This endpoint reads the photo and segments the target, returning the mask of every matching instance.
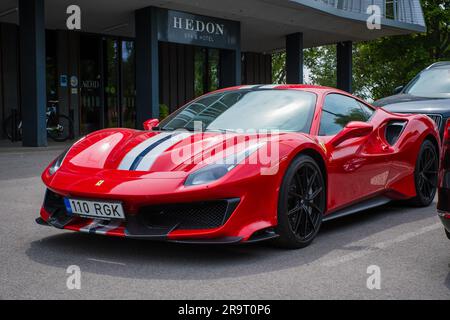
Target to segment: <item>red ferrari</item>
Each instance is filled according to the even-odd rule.
[[[405,200],[417,206],[428,206],[435,198],[440,148],[440,139],[436,124],[428,116],[395,114],[376,108],[345,92],[332,88],[302,85],[256,85],[229,88],[207,94],[187,104],[159,123],[153,119],[144,124],[145,131],[119,128],[101,130],[85,136],[51,163],[41,175],[47,190],[37,223],[62,229],[114,236],[192,243],[227,243],[250,242],[272,239],[284,247],[299,248],[310,244],[317,234],[323,221],[381,205],[393,200]]]

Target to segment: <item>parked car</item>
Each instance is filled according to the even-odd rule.
[[[323,221],[347,215],[396,200],[407,200],[416,206],[428,206],[435,198],[440,149],[440,138],[433,121],[425,115],[398,115],[374,107],[347,93],[333,88],[302,85],[256,85],[224,89],[203,96],[189,103],[159,123],[155,118],[144,123],[145,131],[121,128],[104,129],[87,135],[49,164],[41,175],[47,190],[37,223],[68,230],[112,236],[191,243],[227,243],[250,242],[273,239],[285,247],[298,248],[311,244]],[[199,130],[194,130],[199,122]]]
[[[418,113],[425,114],[432,118],[436,123],[440,131],[441,137],[444,131],[443,127],[450,115],[450,61],[448,62],[438,62],[431,65],[422,71],[405,86],[402,86],[395,89],[395,95],[390,96],[376,101],[372,105],[382,107],[386,110],[399,113]]]
[[[439,177],[438,200],[437,208],[439,216],[444,226],[444,229],[447,236],[450,240],[450,118],[446,123],[444,127],[444,132],[442,146],[441,164],[440,168]]]

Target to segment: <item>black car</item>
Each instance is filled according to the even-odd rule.
[[[422,71],[405,86],[395,88],[394,95],[375,101],[373,105],[382,107],[388,111],[400,113],[419,113],[428,115],[437,123],[442,137],[445,123],[450,116],[450,61],[446,62],[438,62],[431,65]]]
[[[429,115],[437,124],[441,133],[442,143],[442,153],[440,170],[439,174],[438,199],[437,209],[441,220],[444,226],[446,235],[450,240],[450,119],[450,62],[437,62],[422,71],[411,81],[405,87],[399,87],[395,89],[395,95],[378,100],[372,105],[380,106],[389,111],[401,113],[419,113]]]

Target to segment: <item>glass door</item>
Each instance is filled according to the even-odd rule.
[[[103,41],[104,49],[104,72],[105,76],[104,99],[105,103],[104,114],[104,119],[105,127],[123,127],[134,128],[136,115],[135,108],[135,52],[134,41],[130,41],[118,39],[108,38]]]
[[[122,90],[121,89],[122,96],[121,113],[122,119],[121,126],[129,128],[135,128],[136,120],[136,115],[135,98],[136,94],[135,83],[135,48],[134,41],[122,41],[121,64],[121,74],[122,82],[121,80]]]
[[[119,98],[120,94],[119,89],[120,85],[119,81],[120,77],[120,63],[119,59],[120,55],[120,41],[108,38],[104,40],[104,56],[105,65],[104,69],[105,75],[105,83],[104,87],[105,93],[105,98],[104,119],[105,127],[116,127],[120,126],[119,111]]]
[[[97,37],[86,35],[82,35],[80,38],[80,79],[79,83],[80,93],[80,133],[84,135],[93,131],[100,129],[102,126],[101,122],[102,118],[102,94],[101,83],[100,46],[100,39]],[[76,82],[76,79],[70,79],[70,81]]]
[[[216,90],[220,88],[220,71],[219,67],[220,63],[220,50],[208,48],[196,47],[194,57],[194,88],[195,96],[199,96],[212,91]]]

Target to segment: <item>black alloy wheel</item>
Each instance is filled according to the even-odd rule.
[[[425,140],[421,147],[416,165],[415,174],[416,197],[412,201],[413,204],[419,206],[427,206],[431,204],[436,194],[438,177],[438,171],[439,161],[436,149],[432,142]]]
[[[300,155],[293,162],[288,169],[283,181],[280,191],[278,215],[278,225],[277,230],[280,236],[277,240],[283,247],[294,248],[300,248],[309,245],[313,240],[319,231],[326,205],[326,193],[324,179],[321,170],[315,161],[311,157],[304,155]]]

